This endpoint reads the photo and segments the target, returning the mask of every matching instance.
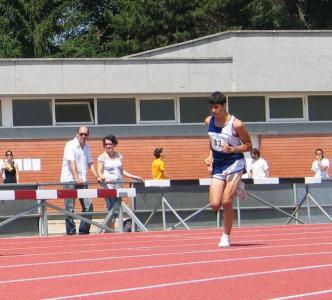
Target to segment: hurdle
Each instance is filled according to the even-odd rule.
[[[168,190],[168,189],[181,180],[148,180],[143,184],[147,188],[155,188],[160,189],[160,199],[148,217],[144,225],[146,225],[155,213],[160,209],[162,214],[162,226],[163,230],[171,230],[183,225],[186,229],[190,229],[188,222],[195,217],[204,211],[210,209],[207,198],[206,200],[207,204],[201,207],[196,209],[193,213],[183,219],[176,210],[170,203],[165,194]],[[248,185],[269,186],[276,186],[280,184],[285,184],[290,185],[290,190],[291,194],[289,199],[294,204],[288,208],[297,207],[297,184],[304,184],[308,190],[308,185],[317,181],[311,177],[301,178],[286,178],[270,177],[268,178],[243,178],[242,181]],[[268,207],[276,211],[289,219],[288,223],[292,220],[301,224],[307,223],[301,218],[300,218],[296,212],[290,213],[284,209],[255,194],[254,192],[247,191],[248,197],[264,205],[264,207]],[[178,222],[167,228],[166,215],[166,210],[168,210],[178,218]],[[238,226],[241,226],[241,201],[243,203],[247,200],[240,200],[237,196],[236,200],[237,206],[237,218]],[[198,180],[191,180],[192,182],[201,186],[209,186],[210,184],[211,178],[203,178]],[[312,196],[308,193],[306,199],[310,199],[316,206],[320,208],[323,213],[328,216],[327,212],[315,200],[311,200]],[[222,210],[217,211],[217,227],[221,227],[221,214]],[[308,217],[310,223],[310,211],[308,211]],[[135,206],[132,207],[133,211],[135,211]],[[299,209],[301,205],[297,208]]]
[[[167,200],[165,196],[165,193],[163,188],[172,186],[170,184],[170,180],[165,179],[163,180],[145,180],[144,185],[145,183],[145,187],[156,187],[160,188],[161,197],[162,217],[163,226],[163,230],[167,230],[166,219],[166,205],[170,210],[180,222],[187,230],[190,230],[190,228],[186,223],[180,216]],[[154,214],[156,212],[157,208],[155,208],[151,213],[146,222],[147,223],[151,218]]]
[[[298,212],[302,206],[306,201],[307,205],[307,209],[308,221],[309,225],[311,223],[311,219],[310,204],[312,202],[332,223],[332,218],[314,198],[311,194],[310,191],[310,186],[312,185],[319,184],[323,183],[321,178],[311,177],[306,177],[304,178],[305,188],[305,194],[303,198],[297,203],[296,207],[292,213],[291,216],[295,216],[299,213]],[[292,218],[291,217],[287,220],[286,224],[289,224]]]
[[[40,214],[39,223],[39,236],[48,236],[48,227],[47,208],[51,208],[57,211],[95,226],[100,229],[109,232],[114,232],[114,230],[106,226],[106,224],[96,222],[78,214],[73,213],[48,202],[53,199],[78,198],[86,198],[127,197],[131,198],[136,196],[136,192],[135,188],[127,188],[107,189],[100,188],[96,189],[62,189],[54,190],[50,189],[24,190],[0,190],[0,201],[13,201],[36,200],[38,203],[13,216],[1,222],[0,227],[5,225],[28,214],[31,210],[38,209]],[[141,222],[123,201],[120,202],[119,219],[123,220],[123,214],[124,212],[128,214],[140,229],[142,231],[147,231],[146,227]],[[120,232],[123,232],[123,228],[120,224]]]
[[[132,231],[138,230],[144,232],[148,231],[146,224],[139,219],[139,213],[150,213],[147,222],[153,214],[160,211],[162,215],[162,230],[173,230],[181,225],[188,230],[193,226],[189,221],[205,211],[209,217],[208,222],[216,220],[216,228],[221,226],[220,217],[223,210],[219,210],[216,214],[212,213],[208,200],[208,188],[211,178],[187,180],[147,180],[143,184],[134,182],[134,187],[113,189],[98,188],[94,189],[39,189],[44,184],[40,183],[37,190],[27,189],[5,190],[13,187],[8,185],[4,191],[0,189],[0,201],[12,201],[35,200],[31,206],[21,205],[23,210],[15,211],[15,215],[3,216],[0,227],[25,216],[35,218],[39,226],[39,235],[48,236],[48,222],[47,207],[56,211],[88,223],[97,227],[97,232],[114,232],[106,225],[113,212],[107,212],[107,216],[102,223],[85,218],[85,214],[91,214],[91,212],[81,213],[73,213],[53,204],[52,199],[79,198],[120,198],[124,197],[131,198],[131,208],[122,199],[117,204],[119,212],[119,231],[123,233],[123,217],[129,216],[132,220]],[[317,194],[312,194],[311,186],[318,186],[323,183],[320,179],[309,177],[303,178],[277,178],[255,179],[242,179],[247,185],[247,192],[250,202],[246,206],[245,201],[237,199],[237,216],[238,226],[241,226],[241,218],[245,219],[241,214],[255,210],[264,212],[265,208],[270,208],[287,217],[286,225],[293,221],[297,223],[307,223],[304,215],[299,217],[300,208],[306,203],[307,205],[308,223],[311,223],[311,208],[316,207],[332,223],[332,218],[323,206],[330,207],[326,192],[327,184],[321,191],[318,187]],[[141,209],[136,209],[135,204],[138,190],[138,194],[151,193],[153,201],[149,201],[145,194],[140,201]],[[167,224],[167,214],[172,214],[172,224]],[[315,197],[323,194],[322,206]],[[149,210],[144,210],[144,201],[150,205]],[[267,186],[262,188],[250,188],[250,185]],[[264,206],[256,206],[253,202],[259,202]],[[20,188],[20,184],[16,184],[15,188]],[[60,183],[53,183],[59,187]],[[270,190],[274,191],[270,197]],[[151,212],[150,207],[155,207]],[[187,205],[188,209],[182,209]],[[38,209],[38,214],[34,212]],[[29,214],[33,210],[33,215]],[[181,213],[185,211],[185,216]],[[297,199],[300,194],[301,198]]]

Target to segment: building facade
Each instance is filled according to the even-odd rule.
[[[326,157],[332,157],[332,31],[230,31],[117,59],[13,59],[0,61],[0,98],[1,104],[0,153],[11,149],[20,165],[22,182],[59,182],[64,143],[73,137],[78,126],[84,124],[90,127],[91,133],[89,140],[95,159],[102,151],[102,137],[112,133],[119,138],[118,150],[124,155],[125,170],[149,179],[154,147],[161,147],[165,149],[168,176],[173,179],[203,178],[208,176],[206,167],[203,163],[209,148],[203,119],[208,115],[208,97],[211,92],[218,90],[227,94],[229,111],[245,122],[254,144],[269,163],[271,176],[288,177],[311,176],[310,168],[315,147],[324,148]]]

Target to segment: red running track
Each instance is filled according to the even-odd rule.
[[[316,225],[299,225],[234,228],[232,236],[232,248],[217,248],[221,232],[221,229],[202,229],[198,230],[76,236],[20,238],[0,238],[0,299],[168,299],[328,299],[332,299],[332,224],[318,224]]]

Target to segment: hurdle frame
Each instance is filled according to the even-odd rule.
[[[106,226],[107,218],[112,212],[107,212],[107,216],[102,223],[95,222],[84,217],[84,214],[91,214],[90,212],[86,213],[72,213],[50,203],[50,199],[58,198],[55,190],[42,189],[43,186],[51,184],[49,183],[39,183],[36,190],[18,190],[14,191],[8,190],[0,190],[0,200],[17,200],[14,195],[18,195],[19,200],[36,200],[37,203],[16,214],[9,217],[0,223],[0,228],[5,225],[27,215],[33,210],[38,210],[39,220],[39,236],[48,236],[48,217],[47,208],[51,208],[61,213],[91,224],[98,228],[97,232],[113,232],[112,229]],[[242,179],[246,184],[273,184],[286,183],[291,184],[293,196],[294,208],[290,214],[284,210],[249,191],[248,196],[288,217],[286,224],[289,224],[292,220],[297,223],[305,223],[298,215],[300,209],[306,202],[307,208],[308,223],[311,223],[311,213],[310,209],[312,204],[332,222],[332,218],[319,202],[314,198],[310,192],[310,186],[320,184],[322,180],[312,177],[307,177],[303,178],[278,178],[254,179]],[[182,224],[188,231],[190,228],[187,222],[209,208],[209,203],[196,210],[188,216],[184,218],[179,215],[175,209],[166,198],[165,192],[165,188],[171,186],[172,180],[159,181],[145,181],[145,185],[160,188],[160,196],[158,204],[161,208],[162,216],[162,230],[173,230]],[[119,231],[123,232],[122,222],[125,214],[131,218],[133,231],[137,228],[143,232],[148,231],[147,226],[136,216],[135,211],[136,189],[132,187],[126,188],[115,189],[117,198],[127,197],[131,199],[131,208],[122,200],[119,204]],[[174,214],[178,221],[167,228],[166,210]],[[304,184],[305,190],[305,195],[298,202],[297,195],[297,184]],[[237,197],[237,210],[238,226],[242,226],[241,221],[241,202]],[[87,198],[92,198],[98,194],[93,194],[91,189],[76,189],[78,197],[82,191],[90,193]],[[197,181],[200,185],[209,185],[209,179],[201,179]],[[220,227],[220,210],[217,215],[216,227]],[[107,189],[94,189],[95,191],[103,190],[103,197],[107,194]],[[53,197],[44,197],[47,193]],[[52,183],[56,186],[63,183]],[[34,197],[33,193],[40,195]],[[112,197],[115,195],[113,191]]]

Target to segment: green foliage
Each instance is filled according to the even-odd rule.
[[[9,37],[12,37],[14,41],[13,46],[17,48],[15,51],[13,48],[13,54],[19,51],[23,57],[43,57],[51,54],[53,45],[52,40],[54,36],[60,29],[58,22],[62,15],[63,1],[61,0],[16,0],[8,1],[0,0],[0,14],[4,20],[5,26],[1,28],[1,34],[7,37],[3,40],[8,40]],[[5,47],[1,43],[1,48],[0,52],[7,52]]]
[[[122,10],[117,14],[109,14],[111,17],[107,31],[108,39],[105,44],[105,50],[115,55],[133,53],[180,42],[197,37],[203,34],[196,25],[204,21],[204,17],[201,10],[201,5],[202,1],[198,0],[185,1],[171,0],[164,1],[144,0],[139,1],[125,0],[122,3]]]
[[[310,29],[332,29],[332,0],[192,0],[188,1],[180,0],[10,0],[0,0],[0,58],[17,57],[117,57],[161,47],[176,43],[227,30],[267,30]]]
[[[301,2],[301,7],[306,24],[308,29],[332,29],[332,0],[306,0]]]

